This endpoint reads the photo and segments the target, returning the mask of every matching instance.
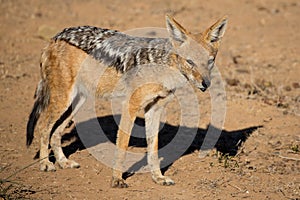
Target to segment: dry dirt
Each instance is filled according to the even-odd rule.
[[[299,53],[300,49],[300,3],[296,0],[252,0],[181,1],[177,0],[155,1],[107,1],[78,1],[0,0],[0,142],[0,199],[28,198],[33,199],[295,199],[300,199],[300,79]],[[227,98],[227,112],[222,137],[213,150],[203,160],[198,157],[201,134],[205,134],[206,128],[209,123],[210,109],[209,93],[199,93],[202,120],[199,125],[198,136],[189,150],[165,170],[165,174],[173,178],[176,184],[168,187],[154,184],[149,173],[138,173],[126,179],[130,187],[126,189],[114,189],[110,187],[111,169],[97,160],[83,147],[78,143],[67,146],[70,156],[81,164],[81,168],[75,169],[58,170],[52,173],[40,172],[37,164],[24,168],[35,162],[34,157],[38,151],[38,140],[34,141],[33,145],[27,149],[25,143],[25,128],[33,103],[33,95],[39,79],[39,60],[41,49],[47,44],[47,40],[57,32],[66,27],[82,25],[91,25],[116,29],[123,31],[139,27],[165,27],[164,17],[165,13],[170,13],[190,30],[195,32],[203,30],[225,14],[229,16],[229,25],[216,61],[226,86]],[[110,118],[111,113],[108,101],[102,100],[99,107],[99,118]],[[176,111],[168,113],[168,122],[170,126],[165,132],[166,138],[176,123]]]

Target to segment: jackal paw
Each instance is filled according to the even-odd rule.
[[[43,171],[56,171],[56,169],[53,163],[49,161],[44,161],[46,162],[42,162],[40,165],[40,170]]]
[[[114,188],[127,188],[128,186],[125,182],[125,180],[124,179],[114,178],[113,177],[111,186]]]
[[[58,162],[59,166],[63,169],[70,168],[79,168],[80,166],[80,164],[72,160],[65,159],[67,160],[59,161]]]
[[[161,185],[167,186],[174,185],[175,183],[172,179],[166,176],[161,176],[163,177],[153,177],[153,181],[158,184]]]

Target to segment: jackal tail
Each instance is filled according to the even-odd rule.
[[[26,143],[27,147],[31,145],[32,142],[34,137],[34,133],[35,127],[42,112],[47,106],[49,103],[49,91],[46,83],[44,82],[46,81],[41,80],[39,83],[35,93],[35,99],[36,99],[27,124]]]

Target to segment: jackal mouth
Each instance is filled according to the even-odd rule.
[[[203,92],[205,92],[207,88],[203,87],[197,87]]]
[[[200,83],[202,84],[196,83],[194,81],[194,86],[203,92],[205,92],[207,89],[208,88],[206,84]]]

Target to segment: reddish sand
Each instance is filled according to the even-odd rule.
[[[61,199],[295,199],[300,199],[300,124],[300,88],[299,83],[300,69],[299,65],[300,39],[299,35],[300,3],[295,0],[246,0],[232,1],[228,0],[204,1],[157,1],[107,1],[56,1],[20,0],[10,1],[0,0],[0,152],[0,198]],[[81,167],[77,169],[59,169],[55,172],[40,172],[37,163],[15,174],[19,170],[36,161],[34,157],[40,148],[36,138],[31,147],[27,149],[25,143],[25,132],[27,120],[34,101],[33,96],[35,88],[39,80],[39,61],[41,50],[47,43],[47,39],[66,27],[82,25],[91,25],[124,31],[135,28],[150,27],[165,27],[165,13],[170,13],[189,30],[196,32],[202,31],[223,15],[229,15],[229,24],[216,61],[226,86],[227,100],[227,109],[223,135],[217,146],[205,158],[199,159],[198,154],[199,144],[193,144],[191,150],[174,162],[164,173],[169,176],[177,183],[173,186],[158,186],[151,179],[150,173],[138,173],[126,178],[130,188],[122,189],[114,189],[110,187],[111,175],[111,168],[98,161],[84,147],[75,145],[67,147],[71,158],[80,163]],[[199,93],[202,120],[198,129],[204,132],[209,123],[210,111],[210,102],[209,93]],[[112,114],[108,100],[99,100],[99,118],[105,120]],[[178,125],[177,118],[178,111],[170,104],[166,122],[173,126]],[[145,147],[130,147],[134,151],[145,151]],[[222,153],[234,149],[231,156]],[[13,182],[5,182],[6,178],[13,174],[8,180]]]

